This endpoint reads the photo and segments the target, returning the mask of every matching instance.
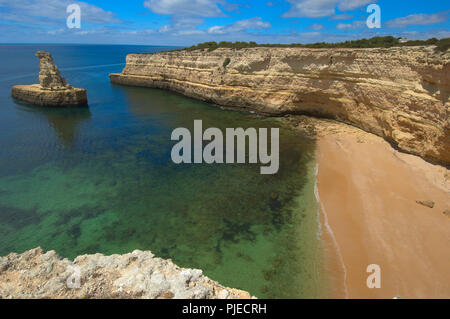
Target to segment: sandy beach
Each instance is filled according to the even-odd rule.
[[[450,208],[449,170],[441,166],[431,164],[415,156],[398,152],[382,139],[359,130],[343,126],[347,132],[336,131],[318,137],[318,163],[317,190],[321,203],[322,234],[326,247],[327,267],[333,278],[333,285],[332,297],[343,298],[392,298],[398,296],[405,298],[450,298],[450,218],[443,213]],[[378,264],[381,269],[381,288],[369,289],[366,284],[367,277],[371,274],[365,271],[369,264]],[[429,200],[435,203],[433,209],[419,204],[416,200]]]

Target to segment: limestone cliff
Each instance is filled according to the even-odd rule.
[[[57,89],[65,87],[66,83],[65,79],[61,77],[59,70],[55,64],[51,54],[45,51],[38,51],[35,55],[39,58],[40,62],[40,69],[39,76],[40,86],[43,88],[53,89]]]
[[[37,83],[32,85],[16,85],[12,87],[11,94],[13,98],[24,101],[28,103],[43,106],[59,107],[64,106],[83,106],[87,105],[87,97],[85,89],[77,88],[72,88],[53,90],[43,90]]]
[[[250,299],[250,295],[244,291],[225,287],[203,275],[201,270],[180,268],[168,260],[155,257],[151,252],[135,250],[130,254],[105,256],[100,254],[78,256],[73,262],[59,256],[53,251],[44,252],[39,247],[20,254],[12,253],[4,257],[0,257],[0,299],[11,298],[150,298],[166,299],[177,298],[201,299],[205,298],[220,299]]]
[[[293,114],[303,114],[337,119],[383,137],[403,151],[419,155],[428,160],[450,165],[449,95],[450,91],[450,53],[435,52],[433,47],[404,47],[384,49],[322,49],[282,48],[220,49],[210,52],[205,50],[164,52],[152,54],[131,54],[127,56],[126,65],[122,73],[109,75],[113,83],[169,89],[191,97],[229,107],[237,107],[274,115]]]

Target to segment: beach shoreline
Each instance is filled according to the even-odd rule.
[[[447,246],[450,241],[450,218],[443,213],[449,209],[448,197],[450,193],[449,170],[441,166],[431,164],[416,156],[396,151],[385,141],[378,137],[347,125],[314,119],[317,135],[317,179],[316,196],[320,203],[322,230],[322,239],[324,244],[326,271],[330,278],[331,298],[450,298],[450,251]],[[371,274],[366,271],[370,264],[379,265],[381,270],[381,288],[368,288],[366,284],[367,278]],[[433,208],[418,204],[420,200],[429,200],[434,202]]]

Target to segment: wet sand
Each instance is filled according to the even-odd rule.
[[[331,275],[332,297],[343,298],[392,298],[398,296],[405,298],[450,298],[450,218],[442,213],[450,207],[449,171],[441,166],[428,163],[418,157],[398,152],[382,139],[366,133],[338,134],[334,133],[318,137],[318,163],[317,190],[321,203],[322,234],[326,250],[328,271]],[[365,271],[369,264],[378,264],[381,268],[381,288],[369,289],[366,284],[367,277],[371,274]],[[431,200],[435,202],[434,209],[417,204],[415,200]]]

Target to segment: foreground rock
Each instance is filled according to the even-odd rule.
[[[431,208],[433,208],[435,204],[433,201],[429,200],[416,200],[416,204],[417,203],[424,206]]]
[[[11,93],[14,98],[33,104],[44,106],[78,106],[87,105],[87,96],[86,89],[74,88],[70,85],[66,84],[66,80],[61,76],[59,71],[54,62],[50,53],[43,51],[38,51],[36,54],[40,61],[40,67],[39,78],[40,84],[26,85],[17,85],[13,87]]]
[[[434,47],[416,47],[361,49],[254,48],[238,50],[228,49],[165,52],[150,54],[131,54],[127,56],[126,66],[121,74],[111,74],[110,78],[113,83],[169,89],[202,100],[229,107],[237,107],[274,115],[287,114],[303,114],[331,118],[353,125],[382,137],[402,150],[435,162],[450,164],[450,125],[449,121],[450,67],[450,52],[435,52]]]
[[[0,257],[0,298],[159,298],[163,299],[176,298],[188,298],[198,299],[209,298],[232,299],[237,298],[246,299],[251,297],[247,292],[225,287],[203,275],[201,270],[180,268],[168,260],[155,257],[151,252],[136,250],[129,254],[105,256],[100,254],[78,256],[73,262],[58,256],[55,251],[49,251],[45,253],[39,247],[20,254],[12,253],[5,257]],[[79,282],[79,288],[68,288],[77,286]]]

